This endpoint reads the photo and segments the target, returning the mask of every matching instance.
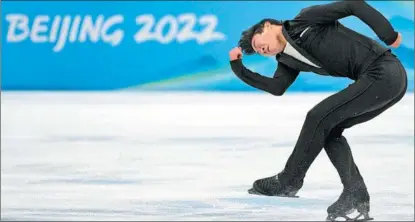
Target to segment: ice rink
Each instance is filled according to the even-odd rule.
[[[309,171],[298,199],[253,196],[246,193],[255,179],[273,175],[282,169],[295,143],[307,111],[329,94],[289,94],[277,97],[262,93],[251,94],[245,93],[239,94],[129,93],[9,93],[2,92],[1,99],[1,220],[310,220],[325,220],[326,208],[338,198],[342,188],[339,178],[323,150]],[[414,220],[414,99],[413,94],[407,94],[401,102],[372,121],[357,126],[345,132],[360,170],[365,179],[371,195],[371,216],[378,220]]]

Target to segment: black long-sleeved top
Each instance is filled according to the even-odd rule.
[[[355,80],[380,56],[389,49],[369,38],[343,26],[336,20],[350,16],[355,16],[367,24],[385,44],[390,45],[396,40],[398,34],[393,28],[387,19],[379,12],[373,8],[364,1],[342,1],[322,5],[318,5],[303,9],[294,19],[284,22],[283,31],[284,35],[289,43],[297,49],[304,56],[312,61],[316,61],[320,67],[326,71],[329,76],[346,77]],[[278,67],[273,78],[265,77],[246,68],[240,59],[229,62],[234,73],[243,81],[247,84],[253,87],[270,93],[274,95],[282,95],[296,79],[300,71],[310,71],[308,70],[301,70],[305,63],[299,62],[288,65],[279,60],[277,55]],[[300,37],[300,33],[308,27],[310,27],[304,35]]]
[[[242,59],[231,61],[231,67],[233,71],[237,76],[240,79],[247,84],[258,89],[265,91],[277,96],[282,95],[288,88],[292,84],[299,74],[299,71],[293,69],[289,67],[282,63],[279,63],[276,71],[275,72],[273,77],[271,78],[261,75],[248,69],[242,64]]]

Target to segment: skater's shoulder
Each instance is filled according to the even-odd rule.
[[[296,15],[294,19],[296,19],[306,16],[308,12],[309,12],[313,9],[314,9],[320,5],[312,5],[301,9],[299,13]]]

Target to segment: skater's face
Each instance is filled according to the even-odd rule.
[[[263,31],[260,33],[255,34],[252,39],[252,46],[255,51],[259,54],[265,56],[273,56],[281,52],[285,47],[286,42],[285,39],[282,34],[282,26],[278,25],[273,25],[268,22],[267,21],[264,25]]]

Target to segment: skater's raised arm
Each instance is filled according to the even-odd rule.
[[[296,19],[318,24],[327,23],[350,16],[355,16],[361,20],[369,26],[385,44],[392,45],[398,38],[398,32],[396,32],[389,21],[378,11],[362,0],[351,0],[349,1],[343,1],[320,5],[312,6],[308,8],[303,9],[300,13],[296,18]]]
[[[243,64],[241,59],[237,59],[230,61],[231,67],[236,76],[244,82],[249,85],[253,87],[264,91],[276,96],[280,96],[284,94],[284,93],[294,81],[298,77],[299,71],[292,69],[281,63],[278,64],[278,67],[274,74],[273,78],[266,77],[261,75],[246,68]]]

